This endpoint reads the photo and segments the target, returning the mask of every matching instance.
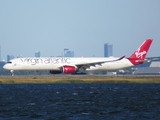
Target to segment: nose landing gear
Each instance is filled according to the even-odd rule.
[[[14,76],[14,70],[10,70],[11,74],[11,76]]]

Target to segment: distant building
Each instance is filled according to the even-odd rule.
[[[22,58],[22,55],[17,55],[17,58]]]
[[[74,57],[74,51],[67,51],[64,55],[64,57]]]
[[[63,55],[61,56],[66,57],[74,57],[74,51],[70,51],[68,48],[64,48]]]
[[[0,62],[0,69],[3,69],[3,67],[6,63],[7,62],[1,61]]]
[[[0,46],[0,62],[1,60],[1,44]]]
[[[7,62],[8,62],[12,59],[14,59],[14,56],[12,55],[7,55]]]
[[[105,45],[104,43],[104,57],[108,57],[113,56],[113,45],[111,44],[106,43]]]
[[[41,57],[40,52],[41,51],[35,51],[35,57]]]
[[[68,48],[64,48],[64,53],[69,50]]]

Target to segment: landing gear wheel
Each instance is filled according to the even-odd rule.
[[[11,74],[11,76],[14,76],[14,70],[10,70]]]

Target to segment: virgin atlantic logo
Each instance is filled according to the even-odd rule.
[[[141,58],[142,60],[143,56],[144,55],[147,53],[146,51],[140,52],[140,47],[135,53],[135,54],[137,58]]]

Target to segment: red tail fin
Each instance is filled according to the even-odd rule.
[[[128,58],[132,63],[132,64],[137,65],[143,63],[142,61],[144,60],[147,54],[149,49],[152,42],[152,39],[148,39],[145,41],[144,42],[132,55]]]

